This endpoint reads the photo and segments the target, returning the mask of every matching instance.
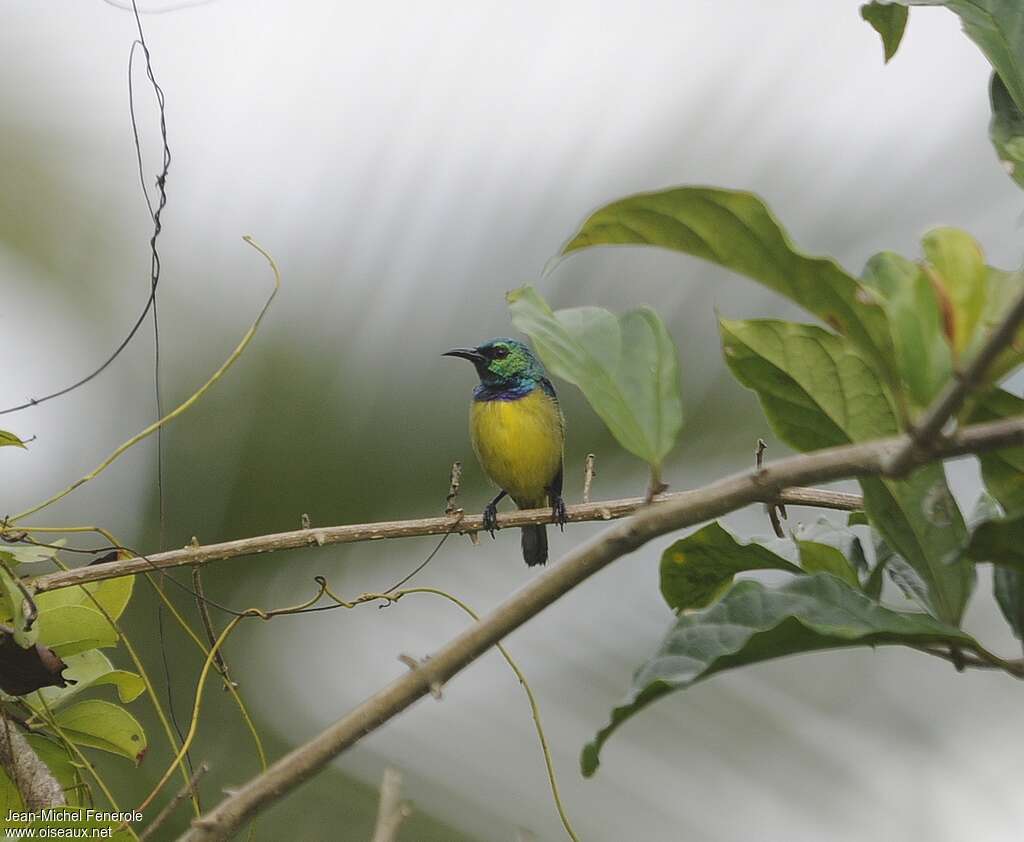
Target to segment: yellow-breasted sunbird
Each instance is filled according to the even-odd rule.
[[[443,354],[466,359],[474,364],[481,381],[474,391],[470,412],[470,429],[472,444],[482,468],[501,491],[484,509],[484,528],[494,536],[498,502],[507,495],[523,510],[550,505],[560,527],[565,521],[565,506],[561,496],[563,477],[564,421],[554,389],[541,363],[524,343],[510,338],[497,338],[473,348],[455,348]],[[548,551],[545,525],[522,526],[522,553],[528,566],[541,565],[547,561]]]

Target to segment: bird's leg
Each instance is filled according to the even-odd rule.
[[[566,507],[563,499],[561,495],[563,480],[563,469],[560,467],[557,475],[547,490],[552,508],[553,516],[560,530],[564,532],[564,526],[567,521]]]
[[[483,530],[490,532],[492,538],[495,537],[494,533],[497,528],[497,504],[506,496],[506,492],[502,490],[485,508],[483,512]]]
[[[552,512],[556,522],[559,526],[560,530],[564,532],[564,526],[567,522],[567,515],[565,503],[561,496],[552,496]]]
[[[565,502],[560,495],[553,489],[548,489],[548,498],[551,502],[551,513],[554,517],[559,529],[565,533],[565,525],[568,521],[568,517],[565,513]]]

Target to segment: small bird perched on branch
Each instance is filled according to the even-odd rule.
[[[473,363],[481,381],[474,391],[470,414],[471,441],[481,466],[501,491],[483,511],[484,528],[494,536],[498,504],[507,494],[522,510],[550,505],[557,523],[562,527],[566,519],[565,505],[561,496],[563,479],[564,421],[554,389],[541,363],[524,343],[514,339],[497,338],[473,348],[455,348],[442,355],[464,358]],[[545,564],[548,554],[545,525],[522,526],[522,549],[524,559],[529,566]]]

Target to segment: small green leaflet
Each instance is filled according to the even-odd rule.
[[[675,443],[683,422],[678,356],[674,343],[657,314],[648,308],[633,310],[618,316],[598,307],[581,307],[554,312],[532,287],[527,286],[509,293],[507,297],[513,324],[530,337],[535,349],[550,373],[579,387],[593,408],[622,446],[657,469]]]
[[[863,19],[869,23],[881,37],[883,44],[885,63],[891,60],[897,51],[905,30],[908,18],[908,8],[890,3],[872,2],[861,6],[860,13]]]

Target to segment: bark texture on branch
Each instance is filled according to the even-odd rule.
[[[49,768],[36,754],[16,725],[0,713],[0,766],[18,790],[28,811],[35,812],[64,805],[66,800],[63,789]]]
[[[728,477],[703,488],[674,495],[670,501],[654,503],[570,551],[431,656],[422,667],[402,675],[302,746],[297,747],[222,801],[216,808],[197,820],[179,842],[212,842],[232,837],[247,820],[317,773],[332,759],[418,700],[436,683],[447,681],[509,634],[593,574],[657,536],[721,516],[749,504],[775,498],[784,487],[883,474],[893,455],[906,447],[909,437],[905,435],[871,442],[827,449],[767,463],[763,468]],[[1024,445],[1024,419],[1010,419],[972,426],[937,444],[933,455],[914,453],[914,464],[970,453]]]
[[[38,576],[29,581],[35,593],[39,593],[114,578],[182,566],[199,566],[215,561],[284,550],[397,538],[472,533],[483,530],[482,515],[468,515],[458,512],[446,516],[409,520],[312,528],[246,538],[216,544],[188,546],[182,549],[80,567]],[[816,488],[787,488],[781,492],[765,491],[764,501],[845,510],[861,508],[861,495]],[[645,504],[644,497],[635,497],[566,506],[568,522],[609,521],[628,516]],[[498,514],[498,529],[553,522],[551,510],[546,508]],[[692,492],[677,492],[658,496],[657,502],[667,502],[679,499]]]

